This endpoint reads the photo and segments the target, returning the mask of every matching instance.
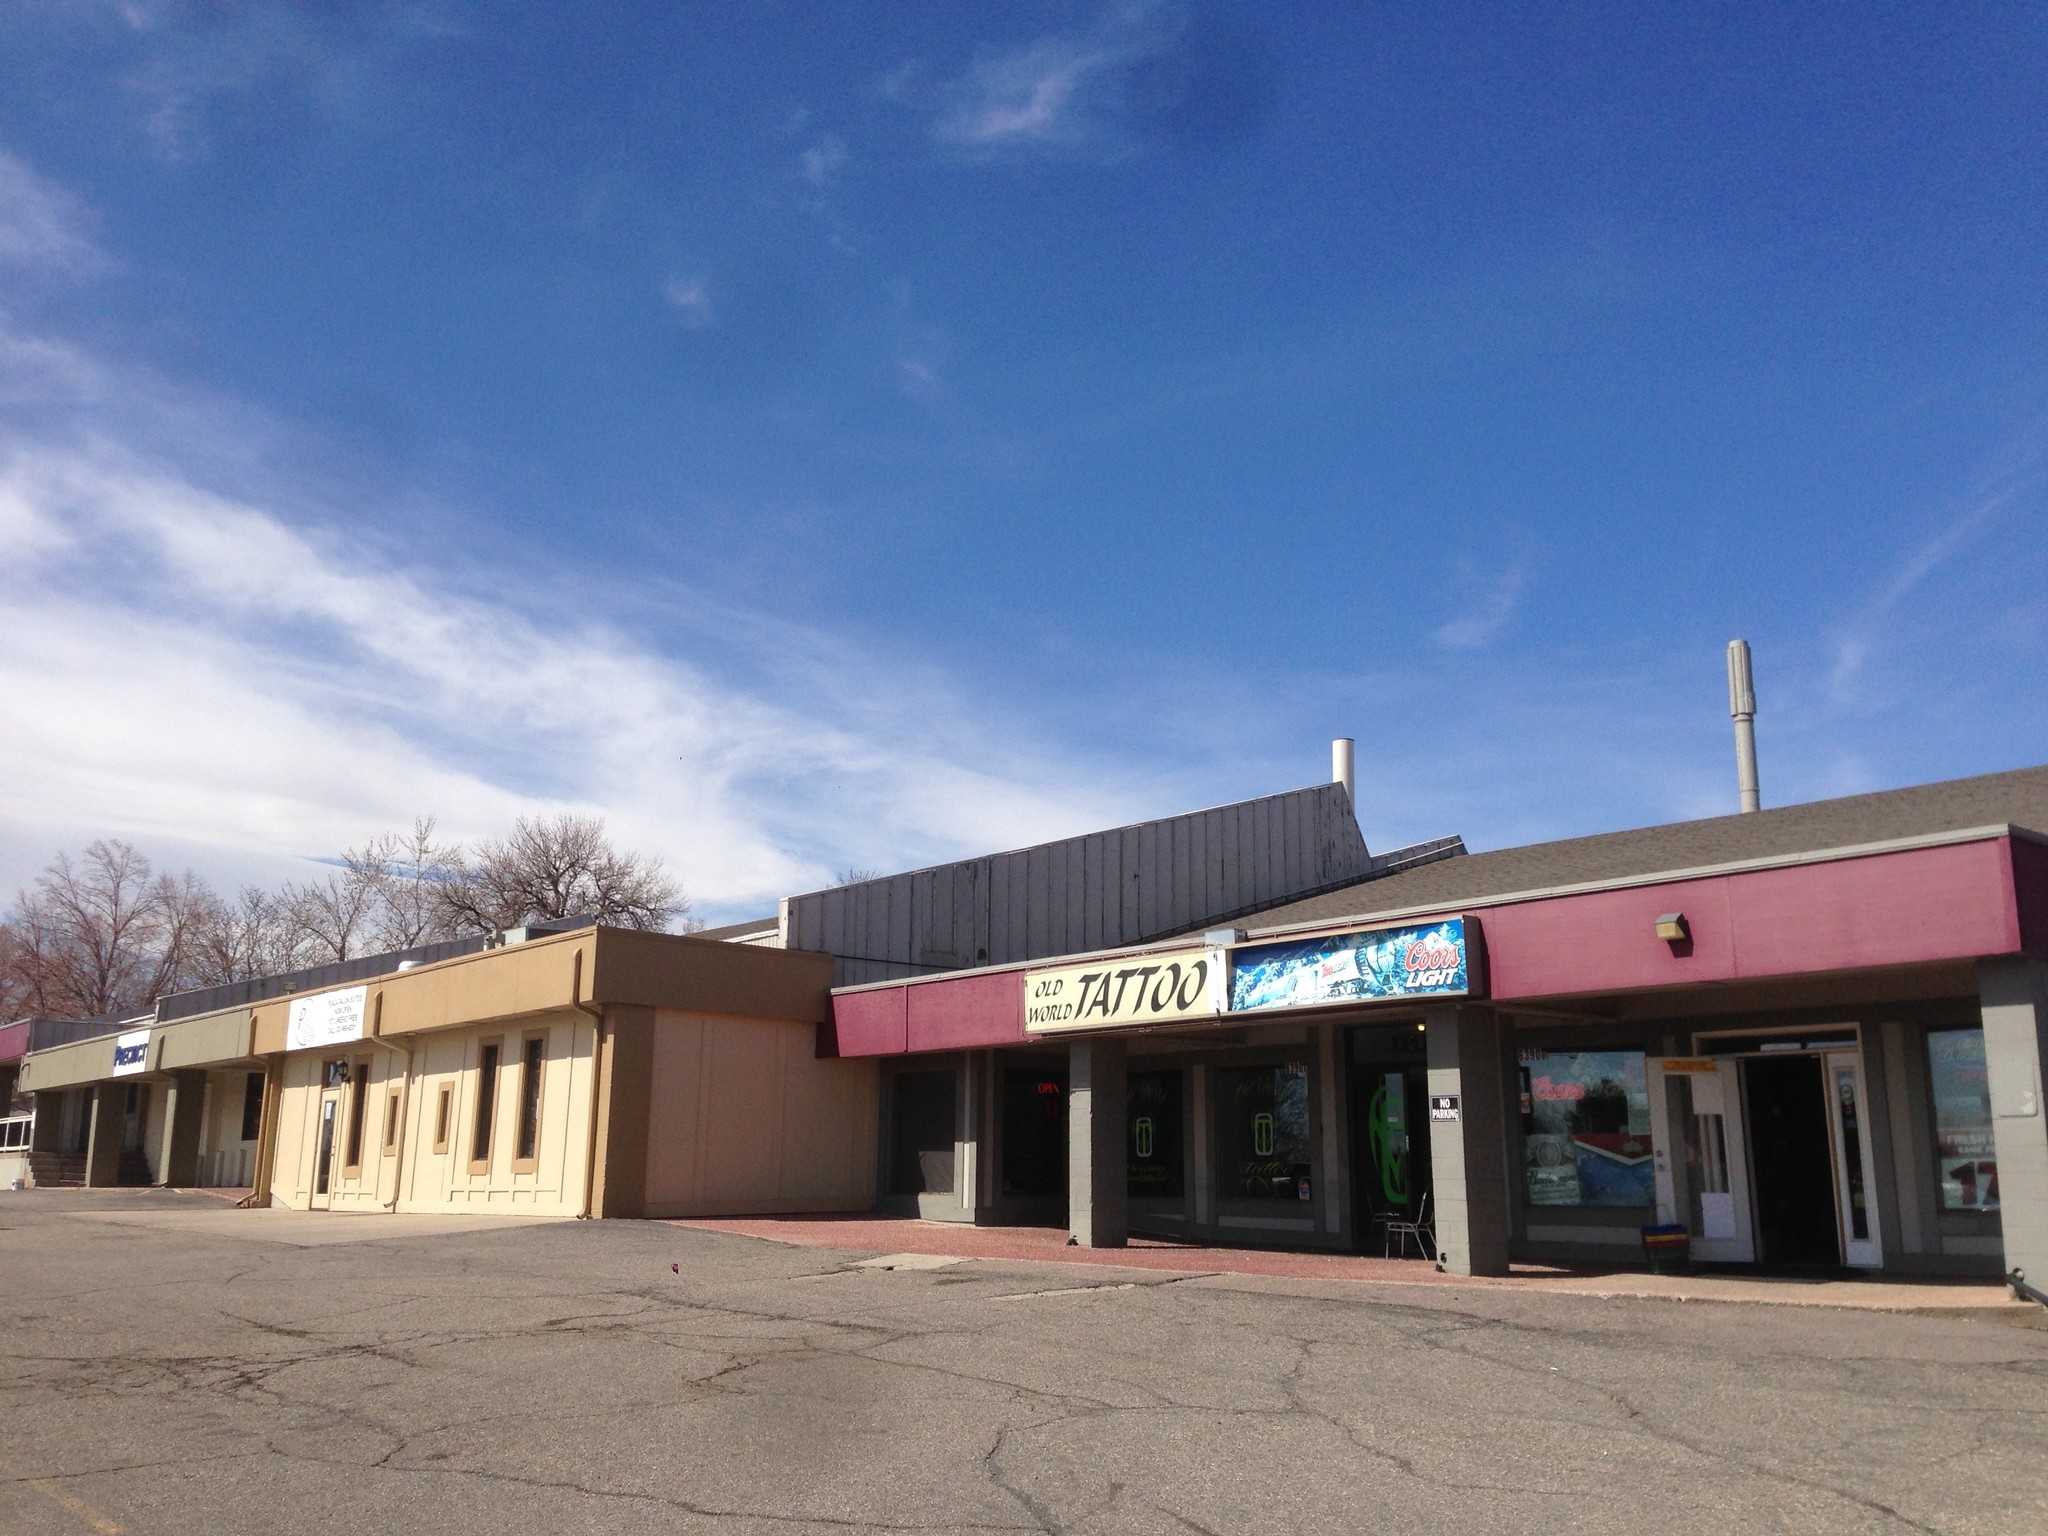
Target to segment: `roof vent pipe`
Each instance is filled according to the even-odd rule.
[[[1342,737],[1332,740],[1332,781],[1342,785],[1355,817],[1355,743],[1353,738]]]
[[[1756,711],[1750,648],[1746,641],[1738,638],[1729,643],[1727,654],[1730,708],[1734,724],[1741,812],[1754,812],[1760,809],[1760,798],[1754,721]]]

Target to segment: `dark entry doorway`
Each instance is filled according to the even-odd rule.
[[[1820,1058],[1807,1053],[1749,1058],[1745,1065],[1750,1142],[1762,1262],[1776,1264],[1834,1266],[1841,1262],[1828,1116]]]
[[[1001,1074],[1001,1193],[1005,1200],[1021,1203],[1017,1219],[1065,1222],[1067,1206],[1067,1075],[1064,1062],[1004,1069]]]
[[[131,1084],[126,1087],[121,1149],[123,1153],[137,1154],[142,1153],[149,1105],[149,1084]]]
[[[1377,1254],[1385,1250],[1385,1220],[1416,1220],[1431,1183],[1427,1077],[1423,1035],[1411,1024],[1359,1029],[1353,1036],[1348,1090],[1355,1231],[1361,1251]]]

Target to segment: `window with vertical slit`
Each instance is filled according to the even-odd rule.
[[[478,1090],[470,1159],[472,1172],[487,1172],[490,1160],[501,1049],[501,1042],[493,1041],[481,1046],[478,1073]]]

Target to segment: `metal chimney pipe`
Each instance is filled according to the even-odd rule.
[[[1760,810],[1760,797],[1754,720],[1756,711],[1750,647],[1744,639],[1730,641],[1727,652],[1730,710],[1734,723],[1740,804],[1740,810],[1745,813]]]
[[[1355,814],[1355,743],[1353,738],[1342,737],[1332,740],[1332,781],[1342,785]]]

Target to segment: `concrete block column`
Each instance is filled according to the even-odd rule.
[[[1465,1006],[1431,1008],[1425,1017],[1428,1092],[1432,1100],[1456,1099],[1457,1120],[1439,1120],[1433,1107],[1429,1126],[1434,1224],[1443,1269],[1456,1274],[1498,1275],[1507,1273],[1508,1220],[1505,1163],[1506,1124],[1499,1022],[1490,1010]]]
[[[1074,1242],[1087,1247],[1123,1247],[1127,1242],[1126,1047],[1120,1039],[1074,1041],[1070,1047],[1068,1098],[1069,1166],[1069,1228]]]
[[[165,1111],[162,1150],[157,1166],[160,1182],[171,1187],[188,1188],[198,1185],[198,1168],[205,1101],[206,1073],[199,1070],[181,1070],[172,1074]]]
[[[2000,1196],[2005,1270],[2019,1269],[2036,1287],[2048,1287],[2048,1105],[2044,1105],[2043,1059],[2048,1059],[2048,964],[2020,957],[1979,961],[1980,999]]]
[[[110,1081],[99,1083],[93,1088],[90,1109],[84,1180],[85,1187],[115,1187],[118,1183],[124,1126],[126,1083]]]

